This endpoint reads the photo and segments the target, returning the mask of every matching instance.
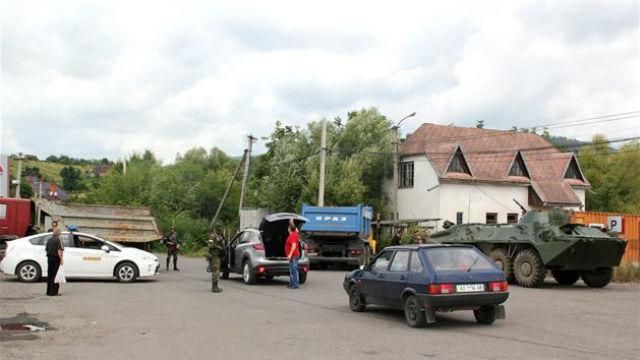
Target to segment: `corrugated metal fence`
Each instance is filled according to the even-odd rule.
[[[640,265],[640,215],[634,214],[628,214],[604,212],[573,212],[572,222],[588,225],[591,224],[600,224],[605,226],[610,230],[619,230],[619,237],[628,241],[625,254],[623,258],[623,262],[632,263]]]

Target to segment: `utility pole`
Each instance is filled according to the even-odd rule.
[[[15,198],[21,198],[20,191],[21,193],[21,189],[22,163],[22,153],[18,153],[18,161],[17,180],[17,185],[16,189]]]
[[[248,143],[247,148],[245,151],[245,155],[243,176],[241,190],[239,206],[239,213],[244,206],[244,201],[246,189],[246,185],[248,178],[250,165],[250,161],[252,149],[252,145],[256,138],[251,135],[247,135]]]
[[[318,198],[318,206],[323,208],[324,204],[325,183],[326,153],[327,149],[326,147],[327,125],[326,120],[322,120],[322,127],[320,161],[319,189]]]
[[[247,151],[249,150],[245,149],[242,159],[238,165],[231,179],[219,204],[215,214],[210,224],[210,229],[212,232],[215,228],[215,225],[217,221],[224,203],[225,203],[229,193],[242,166],[247,157]]]
[[[398,205],[398,196],[399,178],[398,174],[399,168],[399,149],[398,130],[401,123],[408,118],[416,115],[416,112],[413,112],[400,120],[396,125],[391,128],[392,132],[394,150],[393,173],[393,214],[392,219],[399,220]]]
[[[126,174],[127,166],[127,160],[126,156],[123,160],[123,175]]]

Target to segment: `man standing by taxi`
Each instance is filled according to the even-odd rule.
[[[285,253],[289,261],[290,279],[290,284],[286,287],[293,289],[299,288],[298,261],[300,257],[299,240],[299,232],[294,224],[289,224],[289,234],[285,244]]]
[[[170,232],[164,238],[164,242],[167,248],[166,270],[168,271],[171,257],[173,256],[173,271],[179,271],[177,265],[178,251],[180,247],[180,242],[178,238],[174,227],[171,227]]]

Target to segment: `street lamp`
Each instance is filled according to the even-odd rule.
[[[399,219],[398,208],[398,193],[399,181],[398,177],[399,159],[398,133],[398,130],[401,123],[408,118],[415,116],[417,112],[414,112],[402,118],[396,125],[391,128],[393,136],[394,155],[393,174],[393,187],[394,185],[393,194],[393,219]]]

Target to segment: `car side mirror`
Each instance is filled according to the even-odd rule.
[[[101,250],[106,251],[104,252],[108,253],[110,252],[110,248],[106,245],[102,245],[101,248]]]

